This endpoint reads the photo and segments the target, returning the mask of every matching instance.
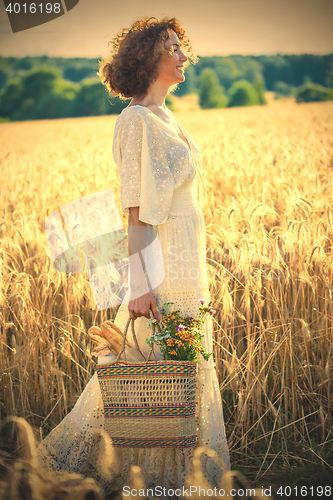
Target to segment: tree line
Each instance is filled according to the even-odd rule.
[[[186,70],[186,79],[173,94],[179,96],[194,93],[198,94],[200,106],[205,109],[266,104],[265,90],[275,91],[277,97],[294,96],[297,102],[322,101],[333,98],[333,54],[319,55],[304,54],[298,55],[255,56],[202,57],[196,65],[190,65]],[[43,57],[7,58],[0,57],[0,117],[4,120],[23,120],[119,114],[128,102],[109,96],[96,74],[98,66],[98,59],[78,58],[52,58]],[[168,96],[168,105],[172,108],[172,97]]]

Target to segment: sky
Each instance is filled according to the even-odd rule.
[[[13,56],[17,57],[46,55],[56,57],[103,57],[108,55],[108,41],[124,28],[129,28],[134,21],[146,16],[165,17],[176,17],[183,25],[197,55],[202,56],[218,55],[223,56],[239,54],[244,55],[300,54],[304,53],[319,54],[333,53],[333,0],[133,0],[82,0],[72,9],[63,15],[42,25],[13,34],[5,9],[4,1],[0,0],[0,56],[6,57]],[[64,5],[64,0],[58,0]]]

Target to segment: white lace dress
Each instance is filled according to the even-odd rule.
[[[166,301],[174,302],[173,310],[178,310],[184,315],[199,317],[199,300],[210,301],[206,263],[206,232],[204,219],[197,200],[197,176],[201,158],[200,150],[191,137],[177,121],[178,126],[187,143],[148,108],[138,105],[124,108],[117,120],[114,132],[113,153],[121,181],[121,207],[124,212],[129,212],[129,207],[139,206],[139,219],[148,224],[147,233],[150,227],[156,229],[162,251],[166,278],[152,290],[158,307]],[[140,468],[146,487],[162,486],[172,489],[183,488],[187,474],[191,472],[194,448],[110,448],[107,435],[103,433],[103,405],[96,372],[72,410],[64,419],[39,445],[38,452],[40,467],[56,472],[67,470],[95,478],[106,495],[130,484],[131,466],[137,464]],[[197,428],[198,446],[207,445],[217,453],[220,463],[203,453],[201,457],[203,472],[212,487],[218,486],[224,470],[230,470],[229,452],[225,434],[222,404],[215,367],[212,356],[207,363],[200,355],[197,390]],[[152,329],[146,329],[147,318],[141,317],[135,320],[135,331],[142,352],[147,355],[150,349],[144,340],[152,334]],[[115,323],[123,332],[128,318],[127,293],[118,310]],[[203,346],[206,351],[213,352],[211,316],[203,326],[204,338]],[[104,357],[99,359],[100,364],[108,362]]]

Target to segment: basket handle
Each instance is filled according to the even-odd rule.
[[[145,360],[147,363],[149,360],[152,353],[156,362],[157,360],[154,350],[154,343],[152,343],[151,349],[149,353],[147,358],[144,356],[138,344],[134,328],[134,324],[135,320],[131,318],[128,318],[125,328],[123,338],[121,349],[116,358],[111,364],[117,363],[120,357],[124,352],[125,363],[126,362],[127,363],[125,351],[125,344],[128,331],[129,324],[131,323],[131,327],[132,335],[136,348]],[[158,326],[158,330],[161,332],[160,326],[156,325]]]

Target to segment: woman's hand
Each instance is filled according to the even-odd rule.
[[[139,317],[144,316],[149,319],[151,319],[150,308],[155,318],[160,321],[161,317],[158,311],[155,299],[152,293],[150,292],[133,299],[129,301],[128,309],[130,318],[134,320]]]

